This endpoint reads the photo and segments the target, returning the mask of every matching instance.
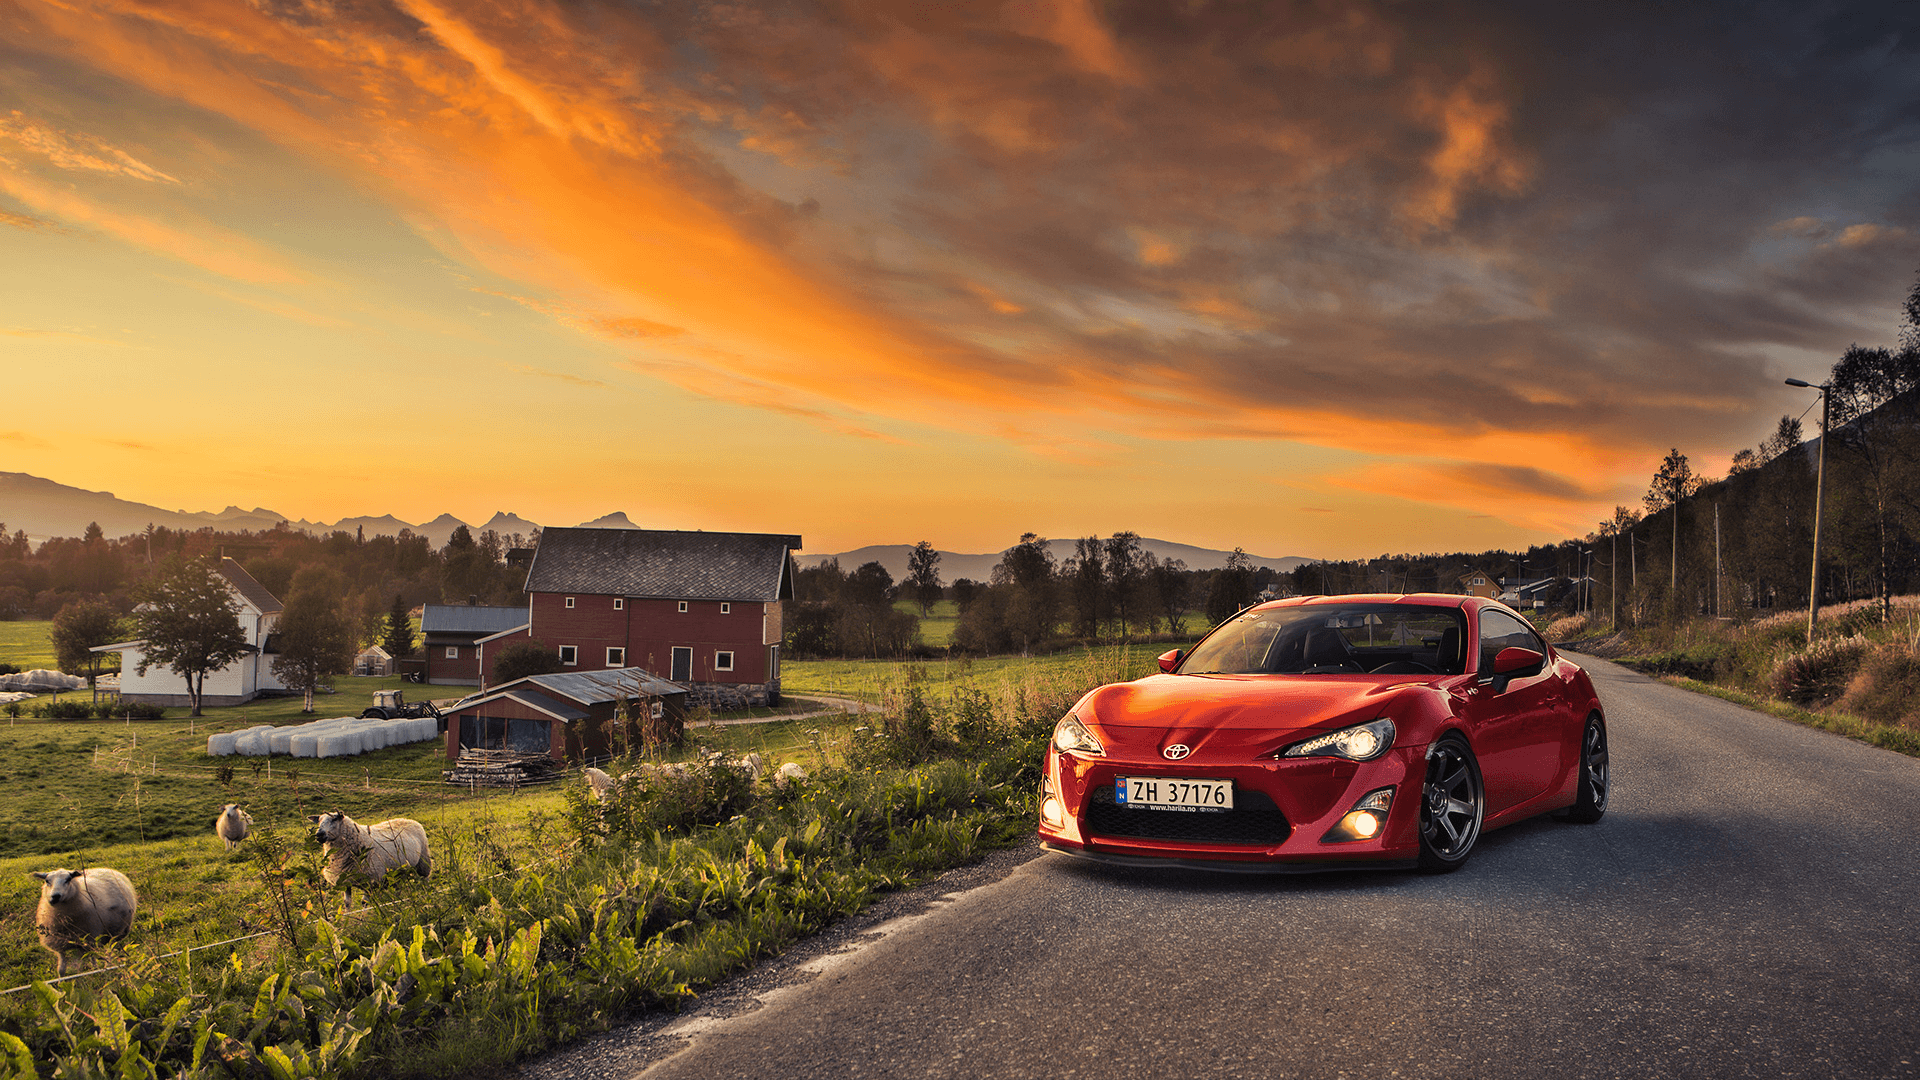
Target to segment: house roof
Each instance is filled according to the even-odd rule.
[[[791,594],[788,551],[802,547],[799,535],[576,528],[549,528],[542,532],[526,584],[527,592],[574,593],[654,598],[772,601]]]
[[[284,610],[281,601],[255,579],[233,558],[223,556],[218,566],[219,571],[246,601],[264,615]]]
[[[422,633],[476,634],[492,634],[522,626],[528,622],[528,610],[524,607],[498,607],[427,604],[424,608],[421,618]]]

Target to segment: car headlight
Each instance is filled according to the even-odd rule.
[[[1289,757],[1329,756],[1358,761],[1367,761],[1379,757],[1392,747],[1396,728],[1391,720],[1383,718],[1377,720],[1327,733],[1285,748],[1278,756]]]
[[[1052,738],[1053,747],[1062,752],[1075,752],[1098,755],[1104,755],[1104,747],[1092,731],[1070,712],[1058,722]]]

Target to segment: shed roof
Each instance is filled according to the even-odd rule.
[[[663,696],[688,693],[687,687],[661,678],[636,666],[592,671],[556,673],[527,676],[494,688],[494,693],[524,690],[535,690],[585,706],[640,696]]]
[[[219,571],[245,600],[263,614],[278,612],[284,609],[281,601],[255,579],[234,558],[223,556],[218,566]]]
[[[527,581],[527,592],[574,593],[656,598],[773,601],[791,594],[788,551],[802,547],[800,535],[583,528],[549,528],[542,532]]]
[[[422,633],[468,633],[491,634],[521,626],[528,622],[528,610],[524,607],[499,607],[429,604],[424,607],[421,619]]]

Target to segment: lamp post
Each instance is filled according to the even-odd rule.
[[[1815,509],[1810,582],[1809,617],[1807,637],[1809,646],[1814,641],[1819,603],[1820,541],[1824,479],[1824,454],[1830,419],[1830,383],[1814,384],[1795,378],[1789,378],[1784,381],[1789,386],[1818,389],[1821,395],[1822,412],[1820,445],[1817,454],[1816,503]]]

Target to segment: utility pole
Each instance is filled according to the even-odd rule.
[[[1814,520],[1807,641],[1810,646],[1814,640],[1820,599],[1820,541],[1824,479],[1824,454],[1826,440],[1829,434],[1831,383],[1810,384],[1802,380],[1790,378],[1785,381],[1787,385],[1805,388],[1817,388],[1821,394],[1822,411],[1820,443],[1817,456],[1816,502]]]
[[[1720,507],[1717,501],[1714,505],[1715,513],[1715,615],[1717,619],[1723,617],[1721,594],[1722,571],[1721,552]]]
[[[1610,535],[1610,604],[1611,608],[1610,619],[1610,624],[1617,632],[1618,626],[1617,575],[1617,541],[1619,533],[1617,527]]]

